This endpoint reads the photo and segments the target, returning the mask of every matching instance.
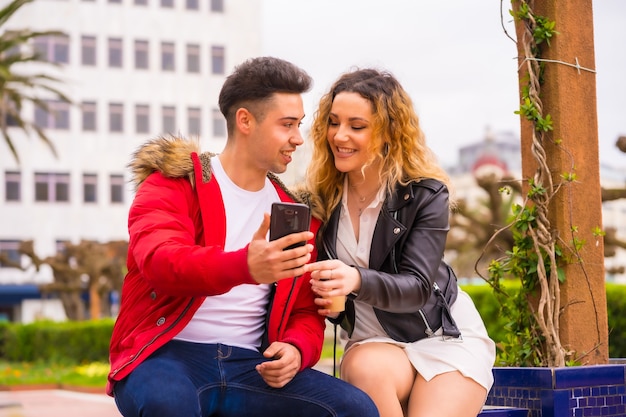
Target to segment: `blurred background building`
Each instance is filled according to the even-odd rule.
[[[484,204],[488,196],[484,189],[477,185],[477,178],[486,175],[494,175],[498,178],[506,177],[522,181],[520,137],[512,132],[494,132],[487,127],[483,138],[468,139],[468,144],[459,148],[457,165],[446,167],[455,188],[455,197],[477,207]],[[604,229],[615,229],[615,233],[623,241],[626,236],[626,199],[622,198],[609,201],[604,201],[602,205],[602,220],[598,219],[598,224],[602,224]],[[626,283],[626,275],[623,270],[626,265],[626,248],[615,247],[610,249],[615,253],[605,258],[607,281]],[[605,189],[624,189],[626,185],[626,166],[620,169],[610,165],[600,163],[600,170],[601,186]],[[453,257],[457,254],[451,253]]]

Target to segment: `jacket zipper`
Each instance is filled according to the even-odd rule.
[[[425,332],[429,337],[433,336],[434,334],[426,317],[425,314],[421,308],[419,311],[418,311],[421,317],[424,322],[426,327]]]
[[[433,285],[434,291],[436,295],[441,301],[443,305],[444,311],[448,313],[454,327],[458,332],[458,329],[454,320],[452,317],[450,309],[445,296],[436,282]],[[462,342],[463,339],[461,333],[457,336],[451,335],[446,335],[446,329],[444,321],[442,317],[443,340],[449,341]],[[447,285],[451,285],[450,283]]]
[[[185,314],[190,308],[194,301],[194,299],[192,299],[174,322],[168,327],[161,332],[154,336],[152,340],[146,344],[134,355],[133,355],[131,360],[125,363],[119,367],[110,374],[113,379],[117,373],[137,360],[143,351],[152,344],[160,337],[171,330],[182,318]]]
[[[279,321],[279,325],[277,329],[277,333],[276,337],[279,338],[281,333],[280,333],[282,329],[284,322],[287,310],[287,308],[289,304],[295,288],[296,282],[299,278],[300,277],[294,277],[290,291],[284,308],[283,309],[280,322]],[[271,311],[269,313],[271,316]]]

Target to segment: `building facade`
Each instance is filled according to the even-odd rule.
[[[21,117],[33,121],[44,130],[56,149],[57,157],[34,135],[28,136],[16,128],[9,128],[21,162],[15,161],[5,141],[0,141],[0,196],[2,200],[0,220],[0,252],[28,267],[28,259],[17,253],[19,242],[33,240],[35,253],[40,257],[53,256],[65,241],[92,240],[102,242],[127,239],[127,212],[133,197],[127,165],[135,149],[143,142],[158,135],[172,134],[199,138],[203,150],[220,151],[226,140],[225,122],[217,106],[218,94],[225,77],[237,63],[261,53],[261,0],[38,0],[22,7],[5,25],[4,30],[27,28],[34,31],[60,31],[60,35],[42,37],[26,47],[39,51],[59,67],[32,65],[18,69],[28,73],[45,72],[63,80],[63,84],[56,86],[72,100],[71,104],[59,101],[41,91],[33,92],[49,104],[49,112],[25,105]],[[30,286],[52,281],[52,272],[44,266],[39,271],[27,267],[26,272],[0,264],[0,285],[12,286],[10,291],[0,292],[0,318],[27,322],[35,317],[59,315],[39,311]]]

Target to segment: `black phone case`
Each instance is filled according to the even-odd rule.
[[[275,240],[289,234],[309,230],[310,226],[310,210],[307,205],[299,203],[276,202],[272,204],[271,212],[270,235],[270,240]],[[294,248],[299,246],[303,246],[306,242],[302,241],[285,248],[285,250]]]

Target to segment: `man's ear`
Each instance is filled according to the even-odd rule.
[[[251,128],[254,121],[254,116],[245,108],[241,107],[236,111],[235,118],[237,129],[244,133],[249,133]]]

